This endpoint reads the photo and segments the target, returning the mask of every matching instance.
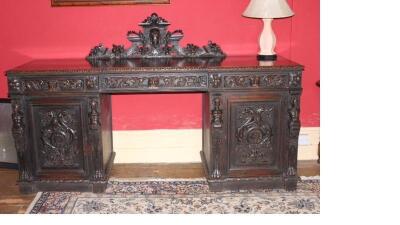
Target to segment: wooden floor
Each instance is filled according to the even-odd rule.
[[[110,175],[116,178],[130,178],[147,177],[170,178],[195,178],[204,177],[203,169],[200,163],[194,163],[190,164],[115,164]],[[32,200],[33,200],[36,194],[25,195],[21,195],[18,190],[18,186],[16,181],[18,172],[12,169],[4,169],[0,168],[0,213],[24,213]],[[300,176],[316,176],[320,174],[319,164],[315,161],[298,161],[298,172]]]

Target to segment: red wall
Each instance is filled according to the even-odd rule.
[[[137,24],[155,11],[171,23],[170,30],[182,29],[185,34],[182,45],[189,42],[200,45],[206,44],[208,40],[212,40],[220,44],[227,55],[256,54],[258,50],[257,40],[262,25],[260,20],[244,18],[241,14],[250,0],[172,0],[170,5],[137,5],[115,6],[81,7],[66,7],[52,8],[49,0],[1,0],[0,5],[0,89],[0,97],[7,97],[7,85],[4,71],[33,59],[44,58],[80,58],[85,57],[91,47],[100,42],[110,46],[112,43],[128,45],[125,35],[128,30],[139,30]],[[304,90],[302,98],[301,120],[304,126],[319,126],[319,89],[314,85],[319,78],[319,0],[288,0],[296,14],[293,18],[274,20],[274,26],[278,41],[276,50],[280,55],[305,65],[303,80]],[[174,94],[156,95],[123,95],[113,96],[113,121],[114,129],[156,129],[201,128],[201,94]]]

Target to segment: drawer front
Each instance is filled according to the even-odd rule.
[[[33,148],[34,170],[36,176],[42,179],[78,179],[85,178],[88,166],[85,165],[84,154],[84,142],[86,139],[85,124],[85,115],[87,115],[84,99],[72,98],[62,97],[64,98],[47,98],[35,99],[28,101],[28,112],[30,116],[31,128],[31,135]]]
[[[283,109],[283,95],[277,94],[241,94],[237,95],[232,95],[228,97],[229,120],[228,135],[228,163],[227,168],[228,176],[233,177],[273,175],[279,175],[281,172],[281,168],[283,132],[282,128],[284,120],[282,117]]]
[[[189,73],[181,74],[161,73],[159,74],[133,74],[115,75],[111,75],[101,76],[100,81],[100,85],[103,92],[147,92],[170,91],[202,91],[207,90],[208,85],[207,82],[208,78],[206,73],[191,74]]]

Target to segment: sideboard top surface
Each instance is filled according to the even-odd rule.
[[[88,74],[111,73],[124,73],[146,71],[162,72],[173,71],[214,71],[212,70],[221,71],[252,70],[268,71],[275,70],[303,70],[303,66],[282,57],[278,57],[277,61],[267,62],[261,62],[257,60],[255,56],[229,56],[225,58],[209,58],[205,59],[199,58],[168,58],[146,59],[112,60],[105,60],[89,61],[85,59],[44,59],[34,60],[10,70],[5,74],[10,75],[32,75],[45,74],[49,75],[66,74]]]

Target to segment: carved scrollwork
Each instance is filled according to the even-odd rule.
[[[289,79],[287,75],[268,75],[263,77],[266,83],[266,86],[270,87],[279,88],[287,88],[288,86],[288,81]]]
[[[257,104],[259,105],[246,105],[237,108],[238,112],[237,116],[238,126],[236,130],[236,151],[239,157],[237,163],[242,164],[261,163],[272,162],[270,156],[273,150],[272,141],[273,134],[271,122],[272,123],[273,110],[272,106],[263,105]]]
[[[224,80],[226,80],[224,84],[226,88],[246,88],[250,87],[273,88],[286,88],[288,87],[289,77],[286,75],[271,74],[267,75],[233,75],[225,76]]]
[[[127,38],[132,44],[131,48],[126,49],[121,45],[113,45],[111,51],[102,44],[100,44],[91,49],[87,59],[121,59],[144,58],[173,58],[196,57],[210,58],[211,57],[226,57],[219,45],[210,41],[206,46],[200,47],[193,44],[189,44],[183,48],[179,46],[179,42],[184,36],[182,30],[176,30],[172,32],[167,30],[170,24],[164,18],[160,17],[154,12],[152,15],[146,18],[143,22],[138,25],[144,30],[139,32],[133,31],[128,31]]]
[[[77,141],[78,137],[77,132],[77,126],[74,121],[74,112],[69,110],[60,110],[56,109],[54,110],[44,110],[39,112],[42,144],[40,153],[42,161],[41,163],[43,167],[51,168],[78,167],[79,165],[79,150],[77,146]]]
[[[83,90],[83,84],[84,84],[83,80],[79,79],[74,79],[56,80],[52,80],[43,79],[39,80],[27,80],[24,82],[25,86],[25,90],[33,92],[40,91],[56,92],[57,91],[79,91]]]
[[[26,158],[25,131],[25,125],[24,114],[21,103],[17,100],[12,100],[12,122],[13,120],[12,133],[17,153],[18,160],[20,169],[19,170],[19,180],[22,181],[29,181],[33,179],[32,175],[30,171],[27,167],[28,159]]]
[[[102,88],[112,89],[116,88],[120,89],[127,88],[183,88],[196,87],[203,88],[207,87],[207,75],[198,75],[196,76],[156,76],[146,77],[140,76],[118,77],[109,77],[102,80]]]
[[[255,87],[259,87],[260,85],[260,76],[252,75],[254,76],[251,76],[249,77],[250,81],[250,86]]]

